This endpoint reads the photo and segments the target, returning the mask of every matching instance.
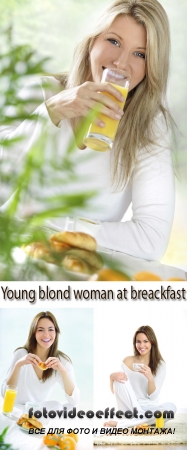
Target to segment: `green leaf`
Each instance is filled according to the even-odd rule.
[[[1,435],[0,433],[0,449],[3,450],[16,450],[12,445],[12,444],[5,443],[4,440],[4,439],[9,428],[10,427],[6,427],[3,431]]]

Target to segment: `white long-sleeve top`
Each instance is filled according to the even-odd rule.
[[[161,361],[155,376],[153,374],[154,381],[156,388],[152,394],[148,395],[147,390],[148,392],[148,381],[146,377],[141,373],[132,370],[128,368],[124,362],[121,364],[122,370],[127,376],[136,397],[139,403],[143,407],[153,405],[159,405],[159,394],[163,384],[165,378],[166,372],[166,363],[163,361]]]
[[[66,370],[69,377],[75,386],[72,394],[70,397],[65,391],[63,381],[61,376],[58,371],[53,370],[51,377],[44,382],[38,378],[34,369],[31,364],[25,365],[21,367],[17,385],[18,387],[17,395],[16,399],[16,403],[23,404],[27,402],[42,402],[48,399],[51,392],[54,386],[57,382],[63,390],[67,401],[72,405],[75,405],[79,402],[80,396],[78,387],[76,385],[73,367],[71,363],[60,355],[60,360]],[[7,383],[6,383],[14,367],[16,362],[27,354],[27,349],[19,349],[14,352],[12,360],[5,379],[1,388],[1,393],[3,397],[5,392]]]
[[[133,168],[131,177],[123,190],[116,192],[111,181],[111,170],[112,162],[115,157],[114,150],[104,153],[98,152],[87,148],[83,151],[76,147],[73,156],[73,160],[76,164],[76,173],[79,179],[64,184],[64,173],[62,169],[62,182],[60,186],[55,185],[52,175],[52,168],[43,167],[46,175],[46,184],[42,188],[38,187],[37,182],[34,177],[32,191],[25,195],[19,209],[19,216],[23,217],[41,210],[46,206],[46,198],[55,194],[83,192],[97,190],[97,196],[90,201],[90,206],[87,210],[79,208],[74,210],[74,215],[102,221],[97,237],[97,241],[99,245],[137,257],[148,260],[159,260],[165,252],[168,242],[171,229],[174,211],[174,177],[168,131],[167,132],[163,117],[159,115],[155,121],[158,138],[158,145],[149,149],[139,149],[136,163]],[[37,108],[38,115],[47,119],[46,128],[51,136],[46,147],[46,161],[53,157],[54,148],[52,142],[56,145],[55,162],[60,164],[67,147],[74,137],[72,128],[67,120],[61,121],[60,126],[56,127],[49,118],[45,103]],[[16,129],[10,132],[9,137],[17,137],[24,133],[25,137],[23,141],[14,146],[14,150],[11,154],[12,162],[18,169],[22,166],[22,158],[41,135],[41,121],[35,122],[27,120]],[[121,221],[132,201],[132,219],[121,223]],[[26,95],[22,94],[22,98],[28,98],[28,89]],[[40,191],[40,200],[36,197]],[[1,209],[6,209],[7,203]]]

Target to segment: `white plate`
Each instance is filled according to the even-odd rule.
[[[70,271],[63,268],[63,272],[68,275],[68,280],[66,281],[69,281],[69,279],[73,281],[87,281],[90,277],[91,275],[86,274],[79,272]]]
[[[27,434],[29,434],[31,436],[38,437],[39,436],[37,433],[37,435],[34,433],[29,433],[29,429],[25,429],[20,425],[18,425],[17,423],[15,424],[17,429],[19,429]]]
[[[28,434],[29,434],[29,430],[25,429],[20,425],[16,424],[17,429],[18,428],[22,431]],[[31,433],[30,435],[32,435]],[[33,434],[34,436],[34,433]]]

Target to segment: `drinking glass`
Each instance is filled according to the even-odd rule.
[[[101,128],[94,123],[91,124],[85,137],[84,138],[84,144],[88,147],[92,149],[97,151],[104,152],[110,150],[112,147],[116,134],[120,120],[116,120],[111,118],[107,116],[102,113],[98,113],[97,117],[105,123],[105,127]],[[108,69],[104,69],[101,82],[104,83],[111,83],[114,87],[120,91],[124,98],[123,102],[118,101],[115,97],[107,92],[100,93],[100,95],[105,95],[109,97],[119,105],[123,110],[128,92],[130,81],[130,75],[125,71],[118,69],[106,68]]]
[[[164,421],[163,414],[160,416],[162,417],[156,418],[156,428],[164,428]]]
[[[14,405],[17,393],[17,386],[13,385],[7,385],[6,387],[5,396],[4,394],[4,399],[2,407],[2,412],[5,414],[10,415],[12,412]]]
[[[82,217],[74,217],[73,227],[73,231],[78,232],[83,232],[89,234],[95,238],[101,226],[101,222],[99,221],[92,220]]]

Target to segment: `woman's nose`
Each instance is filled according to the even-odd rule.
[[[130,75],[130,73],[129,58],[127,54],[125,53],[127,52],[122,52],[119,56],[118,54],[118,58],[113,61],[113,65],[116,66],[117,69],[124,70],[128,71]]]

